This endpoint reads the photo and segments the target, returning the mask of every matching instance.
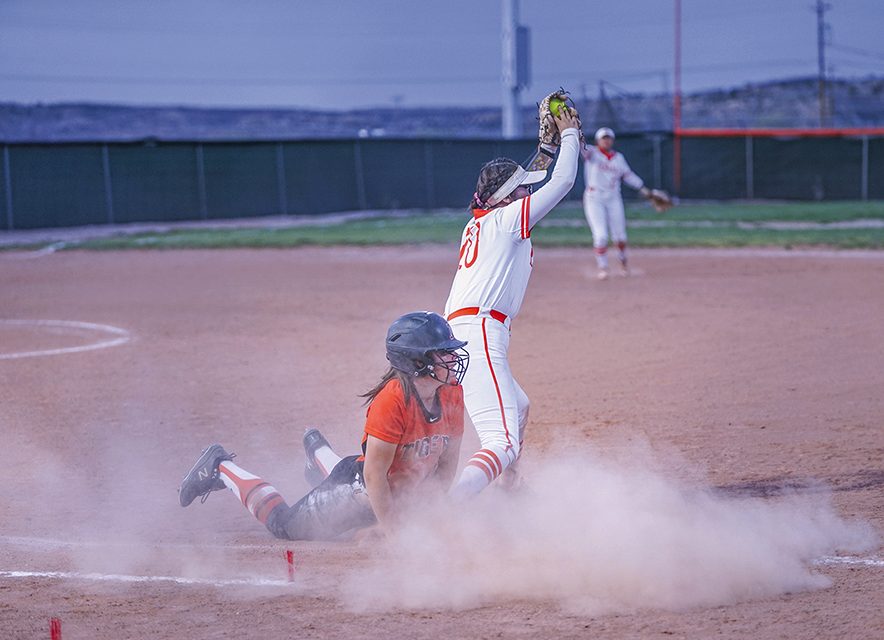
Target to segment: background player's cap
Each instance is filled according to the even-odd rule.
[[[487,204],[490,206],[494,206],[515,190],[518,186],[538,183],[542,181],[546,178],[546,171],[528,171],[517,164],[515,171],[499,189],[488,199]]]
[[[595,134],[595,140],[597,141],[604,137],[609,137],[613,139],[616,137],[613,130],[607,127],[602,127],[597,130]]]

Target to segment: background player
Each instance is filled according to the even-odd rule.
[[[501,158],[489,162],[482,168],[471,206],[472,217],[463,231],[458,266],[446,305],[445,313],[457,338],[467,343],[471,365],[463,381],[465,404],[483,447],[470,458],[452,492],[455,497],[477,494],[513,464],[520,453],[528,416],[529,399],[512,376],[507,358],[511,322],[520,309],[533,265],[533,250],[530,238],[531,230],[571,190],[576,177],[579,148],[579,119],[576,112],[564,105],[554,121],[562,140],[558,158],[549,182],[532,195],[532,185],[544,179],[546,171],[528,172],[512,160]],[[514,483],[516,474],[510,469],[507,480]]]
[[[210,492],[229,488],[250,512],[277,538],[296,540],[330,539],[351,530],[379,523],[385,532],[394,527],[404,504],[415,495],[436,489],[442,495],[450,486],[456,472],[463,431],[463,391],[459,385],[469,361],[464,342],[456,339],[448,323],[436,313],[418,312],[403,315],[390,326],[386,339],[386,353],[391,367],[376,386],[366,394],[368,406],[360,456],[338,457],[318,431],[309,429],[304,438],[307,460],[308,479],[318,474],[319,485],[290,508],[275,488],[232,462],[233,456],[217,443],[206,448],[179,488],[179,503],[186,508],[197,496],[207,497]]]
[[[617,245],[622,274],[629,275],[625,213],[621,192],[621,181],[637,190],[644,197],[650,199],[653,191],[644,186],[643,180],[631,170],[623,154],[613,149],[615,134],[610,128],[602,127],[595,132],[596,147],[584,145],[581,153],[584,161],[585,190],[583,197],[584,212],[591,231],[598,270],[597,277],[602,280],[609,277],[607,250],[609,238]]]

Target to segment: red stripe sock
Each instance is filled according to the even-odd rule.
[[[274,487],[262,479],[247,472],[231,462],[227,461],[219,465],[220,476],[225,485],[233,491],[240,499],[243,504],[261,523],[266,525],[269,515],[277,506],[286,504],[284,500]]]

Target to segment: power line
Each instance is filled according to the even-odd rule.
[[[361,86],[459,84],[495,83],[499,80],[498,75],[425,77],[367,77],[363,76],[343,77],[266,77],[262,78],[248,77],[211,77],[201,76],[185,77],[86,75],[74,74],[70,75],[33,73],[0,73],[0,80],[34,83],[49,82],[68,84],[142,85],[236,86],[322,86],[348,84]],[[699,74],[725,70],[734,70],[760,68],[806,66],[807,61],[796,59],[782,59],[743,63],[725,63],[687,66],[683,70],[689,74]],[[591,75],[598,78],[616,78],[621,81],[657,78],[668,72],[668,68],[657,68],[636,72],[625,70],[608,70],[594,71]],[[586,69],[540,71],[534,74],[537,79],[584,78],[588,76]]]
[[[860,48],[834,44],[829,44],[830,48],[840,51],[870,58],[877,60],[884,60],[884,54]]]
[[[431,78],[376,78],[357,77],[347,78],[335,77],[306,79],[302,78],[230,78],[190,77],[186,78],[111,76],[29,74],[0,74],[0,80],[11,80],[23,82],[53,82],[71,84],[147,85],[260,86],[322,86],[348,84],[353,85],[420,85],[472,83],[487,83],[496,81],[498,76]]]

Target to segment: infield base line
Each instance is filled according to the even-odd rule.
[[[191,578],[172,576],[152,576],[51,571],[0,571],[0,579],[34,579],[67,580],[98,582],[143,583],[171,583],[185,585],[208,586],[246,586],[269,587],[290,587],[292,583],[286,580],[276,579],[245,578],[225,579],[213,579]]]

